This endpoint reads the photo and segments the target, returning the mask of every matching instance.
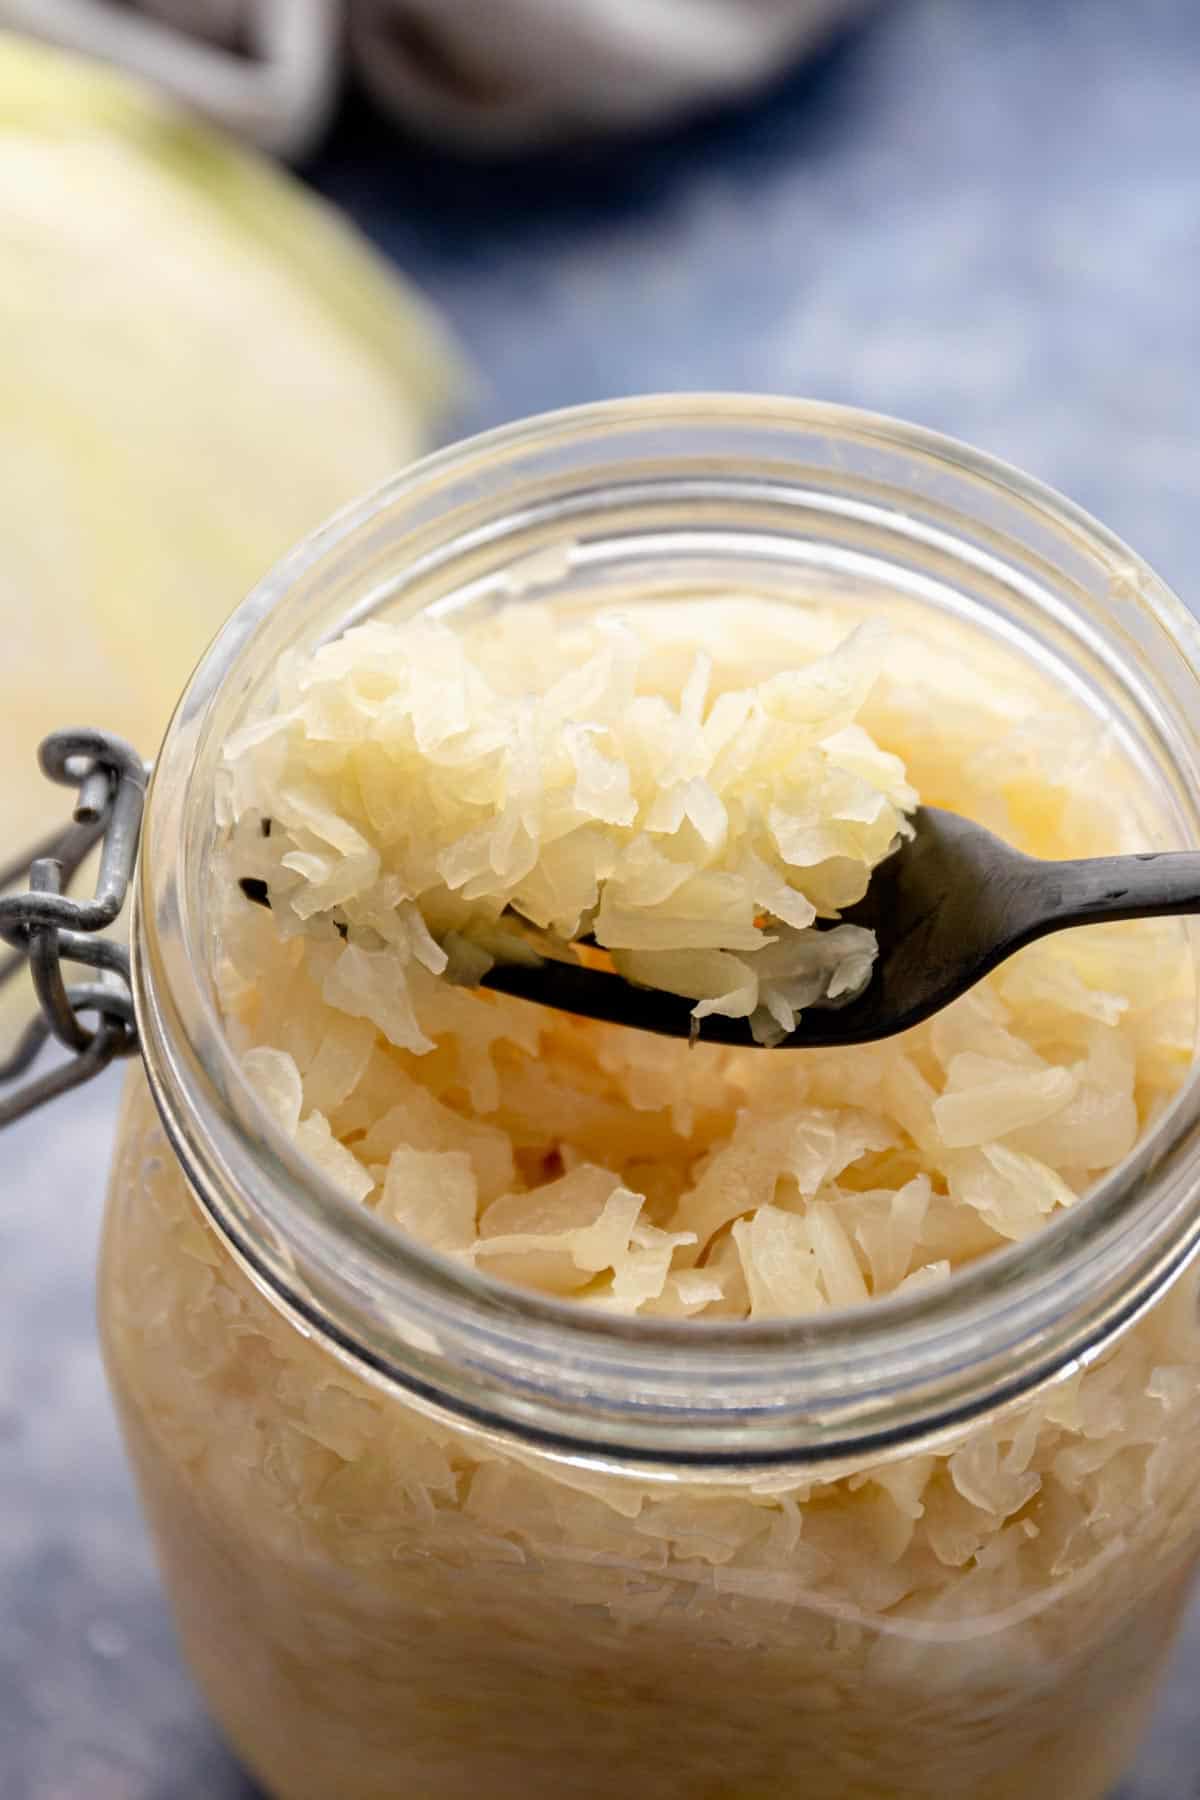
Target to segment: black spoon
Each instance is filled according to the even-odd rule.
[[[916,834],[874,871],[866,898],[841,912],[840,921],[867,927],[877,934],[878,958],[866,989],[849,1003],[809,1006],[777,1048],[837,1047],[888,1038],[916,1025],[963,994],[1021,947],[1056,931],[1093,923],[1200,913],[1200,852],[1165,852],[1052,862],[1026,856],[967,818],[925,806],[912,815]],[[755,1047],[748,1020],[711,1015],[695,1021],[690,999],[634,984],[620,976],[552,958],[535,963],[497,963],[481,978],[480,985],[570,1013],[670,1036],[736,1046]],[[241,890],[258,904],[270,904],[265,882],[246,880]]]

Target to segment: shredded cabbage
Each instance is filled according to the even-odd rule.
[[[695,1011],[747,1016],[769,1042],[805,1007],[869,981],[875,941],[856,927],[813,923],[857,896],[904,831],[916,797],[905,767],[930,762],[929,733],[958,732],[959,762],[938,769],[938,797],[1039,850],[1138,842],[1136,806],[1099,731],[1059,707],[1046,729],[1066,754],[1053,771],[1030,757],[1029,715],[1045,695],[1002,682],[953,681],[936,645],[818,609],[707,600],[581,614],[524,606],[461,628],[429,620],[367,624],[280,668],[275,695],[227,744],[220,802],[226,831],[214,879],[227,959],[223,984],[231,1030],[265,1096],[336,1182],[414,1236],[505,1279],[605,1308],[677,1318],[807,1314],[950,1277],[954,1267],[1038,1230],[1123,1157],[1176,1086],[1191,1054],[1191,972],[1176,922],[1093,928],[1036,945],[927,1025],[896,1041],[808,1055],[673,1045],[464,987],[496,956],[565,948],[583,933],[629,977],[697,999]],[[247,904],[236,883],[247,876],[267,882],[271,910]]]
[[[740,687],[706,649],[689,650],[687,614],[677,615],[674,641],[657,615],[607,615],[562,626],[547,609],[522,608],[520,637],[508,619],[464,635],[436,620],[367,623],[280,671],[279,710],[236,733],[224,752],[234,855],[266,882],[275,908],[327,937],[334,917],[347,942],[323,982],[327,1002],[371,1019],[393,1045],[418,1051],[434,1047],[418,1022],[411,968],[446,973],[448,939],[499,957],[519,950],[530,932],[553,954],[589,935],[625,977],[696,1000],[695,1016],[749,1017],[756,1037],[777,1041],[810,1004],[854,997],[868,982],[876,950],[873,934],[850,924],[823,932],[814,922],[863,897],[872,870],[911,829],[906,815],[917,803],[899,758],[880,750],[856,720],[886,657],[886,633],[864,624],[830,651]],[[538,690],[530,690],[529,640],[539,643]]]

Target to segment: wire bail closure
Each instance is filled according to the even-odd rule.
[[[118,737],[94,729],[74,728],[51,733],[42,743],[37,757],[47,779],[77,790],[72,822],[0,872],[0,938],[13,949],[0,963],[0,988],[28,964],[40,1009],[24,1029],[11,1054],[0,1062],[0,1086],[26,1075],[51,1037],[73,1053],[71,1059],[28,1081],[0,1101],[0,1129],[101,1072],[114,1058],[132,1055],[139,1046],[130,985],[129,949],[122,943],[100,935],[116,920],[125,902],[136,859],[149,769],[131,746]],[[70,898],[67,889],[96,844],[102,845],[95,892],[91,900]],[[99,979],[68,984],[62,968],[68,961],[96,971]],[[26,892],[5,893],[28,869],[29,888]],[[83,1025],[80,1014],[95,1015],[95,1026]]]

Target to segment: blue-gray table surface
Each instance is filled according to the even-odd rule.
[[[309,177],[350,212],[443,309],[483,376],[468,425],[494,423],[549,406],[650,389],[742,388],[821,396],[893,412],[975,441],[1065,490],[1129,540],[1188,598],[1200,594],[1200,6],[1186,0],[890,0],[825,56],[758,103],[644,142],[478,167],[405,145],[353,107]],[[0,1800],[252,1800],[255,1791],[223,1748],[179,1660],[107,1401],[93,1331],[92,1272],[117,1083],[115,1076],[4,1137],[0,1161]],[[1200,1608],[1194,1608],[1152,1732],[1119,1800],[1183,1800],[1200,1795]]]

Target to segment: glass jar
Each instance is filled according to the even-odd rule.
[[[1130,552],[1071,506],[1013,471],[934,435],[838,408],[732,397],[671,397],[569,411],[490,434],[432,458],[327,526],[275,571],[227,625],[187,689],[159,759],[148,806],[135,910],[134,983],[146,1065],[129,1082],[100,1271],[106,1361],[187,1655],[219,1721],[277,1800],[473,1800],[476,1794],[655,1800],[955,1800],[1099,1800],[1131,1757],[1200,1552],[1200,1345],[1192,1255],[1200,1235],[1200,1089],[1194,1076],[1118,1170],[1060,1220],[939,1288],[805,1321],[735,1324],[621,1319],[504,1287],[406,1240],[303,1163],[253,1097],[221,1032],[205,884],[217,829],[212,791],[219,752],[287,648],[312,646],[362,617],[576,596],[729,590],[787,595],[814,579],[885,609],[929,608],[1020,649],[1104,720],[1152,802],[1154,848],[1200,843],[1200,632],[1182,606]],[[1039,1475],[999,1536],[944,1550],[935,1605],[899,1605],[887,1573],[923,1508],[945,1504],[970,1525],[971,1468],[993,1479]]]

